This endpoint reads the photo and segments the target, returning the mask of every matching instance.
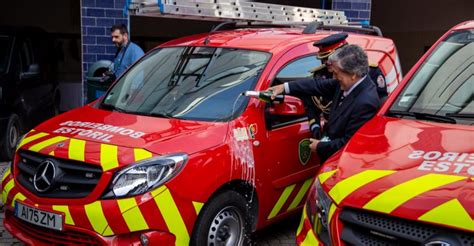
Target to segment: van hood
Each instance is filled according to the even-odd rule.
[[[341,207],[348,206],[391,215],[407,219],[432,223],[469,231],[474,231],[474,132],[472,126],[458,125],[381,117],[375,117],[359,130],[341,152],[328,161],[321,171],[319,179],[323,187],[332,199]]]
[[[101,150],[111,150],[116,154],[120,165],[125,165],[133,162],[138,158],[133,158],[137,152],[146,153],[145,156],[179,153],[191,154],[223,144],[226,136],[228,123],[203,122],[166,118],[151,117],[108,111],[94,108],[90,106],[85,106],[60,115],[43,123],[26,135],[21,144],[21,149],[67,158],[71,156],[70,146],[79,147],[81,152],[85,152],[83,159],[87,162],[101,165]]]

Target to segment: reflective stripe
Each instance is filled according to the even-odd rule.
[[[38,152],[47,147],[60,142],[67,140],[68,139],[66,137],[58,136],[52,138],[51,138],[36,144],[29,148],[29,150],[36,152]]]
[[[20,192],[18,192],[13,198],[11,203],[11,207],[14,208],[15,206],[15,201],[18,200],[22,201],[26,200],[26,197]]]
[[[329,210],[328,219],[328,224],[330,223],[335,211],[336,211],[336,205],[333,203],[332,203]]]
[[[11,173],[11,170],[9,166],[3,175],[2,179],[2,183]]]
[[[198,202],[194,202],[194,201],[192,202],[195,209],[197,215],[198,215],[204,204],[205,203]]]
[[[108,236],[113,235],[113,232],[109,226],[102,209],[101,203],[100,201],[96,201],[92,203],[84,206],[86,214],[88,218],[90,223],[95,231],[100,234],[104,236]]]
[[[149,228],[136,202],[135,198],[126,198],[128,199],[123,199],[117,200],[120,210],[125,221],[130,231],[131,232],[135,231],[146,230]]]
[[[8,195],[10,191],[14,186],[14,179],[11,179],[5,186],[3,189],[2,194],[2,203],[5,204],[6,204],[6,201],[8,197]]]
[[[85,146],[86,142],[83,140],[71,139],[69,144],[68,155],[69,159],[73,160],[84,161],[85,159]]]
[[[336,172],[339,170],[337,169],[323,173],[321,173],[318,177],[321,184],[323,184],[328,179]]]
[[[283,192],[275,205],[268,216],[267,219],[270,219],[276,216],[279,212],[288,198],[290,196],[296,185],[294,184],[285,188]]]
[[[58,205],[53,205],[52,208],[54,210],[59,211],[64,213],[65,217],[65,223],[69,225],[75,225],[74,221],[70,213],[69,208],[68,206]]]
[[[101,144],[100,157],[100,162],[104,172],[112,169],[116,167],[118,167],[118,147],[116,146],[105,144]]]
[[[454,227],[466,229],[474,232],[474,221],[467,212],[460,202],[456,198],[442,204],[419,217],[419,220],[452,226]]]
[[[50,134],[44,133],[38,133],[27,137],[23,139],[21,143],[19,144],[18,149],[26,144],[27,144],[35,140],[43,137],[48,135]]]
[[[143,149],[134,149],[134,153],[135,161],[138,161],[150,158],[152,157],[152,153]]]
[[[467,178],[465,177],[451,175],[439,174],[428,174],[423,176],[410,180],[395,186],[389,189],[378,195],[370,201],[363,207],[366,209],[386,213],[390,213],[402,204],[411,199],[423,193],[442,186],[465,179]]]
[[[176,205],[170,192],[165,186],[162,186],[157,189],[151,192],[152,195],[165,221],[170,232],[174,234],[176,238],[175,245],[189,245],[190,237],[185,224]]]
[[[304,225],[304,221],[305,221],[307,217],[307,213],[306,206],[303,207],[303,212],[301,218],[301,220],[297,229],[296,236],[298,236],[301,232]]]
[[[301,243],[300,246],[319,246],[319,242],[316,238],[312,231],[313,230],[308,230],[307,234],[305,238]]]
[[[297,207],[300,203],[304,196],[307,192],[312,183],[312,180],[314,179],[307,179],[303,184],[296,196],[291,203],[288,208],[287,211],[291,210]]]
[[[329,192],[329,194],[338,205],[344,198],[345,198],[353,192],[365,185],[371,182],[391,174],[396,171],[382,170],[367,170],[362,172],[361,172],[345,179],[336,184]]]

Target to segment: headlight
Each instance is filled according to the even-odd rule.
[[[103,198],[114,198],[136,196],[147,192],[154,189],[167,181],[178,173],[189,157],[185,154],[173,154],[150,159],[134,164],[117,173],[114,177],[108,191],[104,194]]]
[[[329,242],[329,233],[328,222],[329,212],[332,202],[331,198],[329,196],[324,190],[321,185],[318,178],[314,184],[314,187],[309,194],[309,199],[307,205],[307,215],[313,227],[313,229],[320,239],[327,245]]]

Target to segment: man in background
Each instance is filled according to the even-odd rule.
[[[119,24],[111,27],[111,33],[112,41],[118,49],[115,55],[114,62],[114,73],[116,78],[122,75],[124,71],[144,55],[143,51],[139,46],[129,40],[129,34],[127,28],[124,24]]]

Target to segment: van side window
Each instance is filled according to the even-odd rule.
[[[33,59],[32,50],[31,41],[27,39],[22,44],[20,48],[21,67],[21,71],[24,72],[28,71],[29,66],[34,63]]]
[[[298,79],[311,78],[313,75],[311,71],[312,69],[321,65],[321,61],[314,56],[316,55],[313,55],[299,58],[289,63],[277,74],[276,79],[279,81],[284,82]]]
[[[321,61],[315,57],[315,54],[296,59],[290,62],[281,69],[277,74],[272,84],[275,85],[290,81],[304,79],[313,77],[312,69],[321,65]],[[289,125],[303,122],[307,119],[306,115],[292,116],[285,116],[271,115],[267,114],[266,119],[267,129],[274,129],[282,127]]]

